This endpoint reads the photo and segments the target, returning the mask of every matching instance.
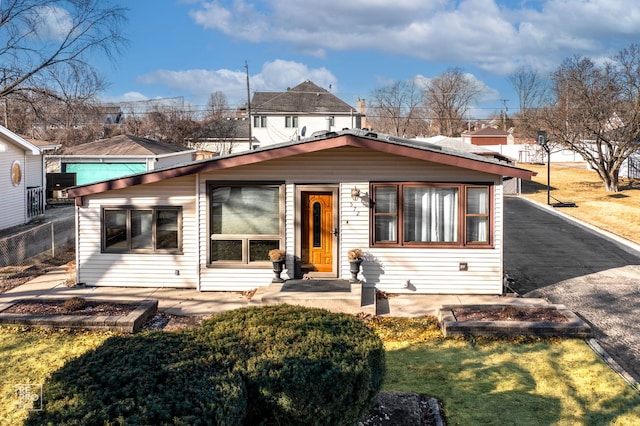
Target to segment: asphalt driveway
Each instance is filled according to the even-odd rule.
[[[504,267],[509,276],[515,280],[513,287],[520,295],[543,297],[554,303],[563,304],[590,323],[597,341],[636,381],[640,383],[640,324],[638,317],[640,310],[640,252],[637,246],[626,244],[559,215],[552,208],[540,207],[520,198],[506,197],[505,202],[505,212]]]

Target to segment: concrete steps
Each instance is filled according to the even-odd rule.
[[[248,305],[263,305],[288,304],[326,309],[333,312],[340,312],[352,314],[365,313],[375,315],[375,304],[374,289],[364,288],[361,283],[351,283],[347,280],[333,279],[306,279],[302,280],[288,280],[284,283],[273,283],[266,287],[258,288]]]

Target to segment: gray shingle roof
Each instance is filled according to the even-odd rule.
[[[107,139],[103,139],[87,143],[63,148],[59,154],[66,155],[138,155],[140,156],[169,154],[184,151],[192,151],[188,148],[182,146],[129,135],[119,135]]]
[[[252,112],[269,114],[280,113],[322,113],[351,114],[356,112],[355,108],[346,103],[325,89],[318,86],[310,81],[306,81],[284,92],[255,92],[251,104]]]

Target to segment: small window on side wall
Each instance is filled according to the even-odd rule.
[[[116,253],[181,253],[181,232],[182,210],[178,207],[155,207],[145,208],[123,207],[103,208],[102,219],[102,251]]]

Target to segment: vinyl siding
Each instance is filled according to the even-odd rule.
[[[494,236],[495,246],[489,249],[376,248],[369,248],[369,205],[362,200],[368,198],[369,182],[380,181],[496,182],[495,207],[499,212],[502,208],[502,192],[496,176],[353,148],[342,148],[299,156],[201,175],[199,179],[202,196],[200,200],[201,252],[201,290],[245,290],[269,284],[273,274],[270,267],[245,269],[206,268],[208,243],[206,193],[206,182],[210,180],[233,181],[275,181],[284,180],[286,184],[286,202],[285,249],[289,255],[283,278],[288,277],[294,266],[292,254],[296,252],[295,214],[295,185],[339,185],[339,277],[347,279],[350,275],[346,251],[358,247],[366,252],[361,278],[369,285],[385,291],[431,293],[502,293],[501,245],[502,233],[502,214],[495,217]],[[350,190],[355,187],[361,191],[361,200],[353,201]],[[459,262],[468,263],[468,271],[459,271]],[[409,289],[402,287],[407,280],[411,281]]]
[[[195,194],[195,175],[168,180],[160,183],[141,185],[116,191],[109,191],[87,198],[85,207],[77,207],[77,245],[78,281],[87,285],[104,286],[157,287],[173,287],[196,288],[198,275],[198,240],[196,223]],[[145,254],[127,253],[123,254],[101,253],[101,208],[107,206],[126,206],[128,205],[144,207],[161,205],[172,206],[182,206],[182,254]]]
[[[0,175],[5,179],[3,185],[0,185],[0,198],[2,201],[0,204],[0,230],[23,224],[27,221],[26,212],[26,170],[27,170],[24,150],[13,144],[0,139]],[[19,161],[22,167],[23,176],[20,184],[14,187],[10,180],[10,173],[12,164],[15,159]]]
[[[24,172],[25,172],[26,182],[27,187],[44,187],[44,177],[43,179],[44,169],[43,160],[41,155],[37,155],[27,154],[25,157],[26,166]]]
[[[392,292],[497,294],[502,292],[502,187],[498,176],[355,148],[345,147],[180,178],[93,195],[86,198],[86,206],[78,208],[78,281],[91,285],[173,287],[191,287],[206,291],[241,291],[269,285],[273,276],[270,263],[254,267],[228,268],[208,266],[209,229],[208,222],[207,181],[283,181],[285,185],[285,249],[288,255],[283,278],[292,277],[297,243],[296,234],[296,189],[299,184],[337,187],[339,191],[339,208],[338,277],[350,278],[347,250],[360,247],[365,253],[361,277],[366,285]],[[495,182],[494,204],[496,213],[493,231],[494,247],[485,249],[395,248],[369,248],[369,183],[386,181],[451,182]],[[120,205],[183,205],[183,255],[136,254],[114,254],[100,253],[100,207]],[[355,202],[351,197],[352,188],[360,189],[361,198]],[[468,263],[468,271],[459,271],[460,262]],[[408,280],[410,288],[403,288]]]

